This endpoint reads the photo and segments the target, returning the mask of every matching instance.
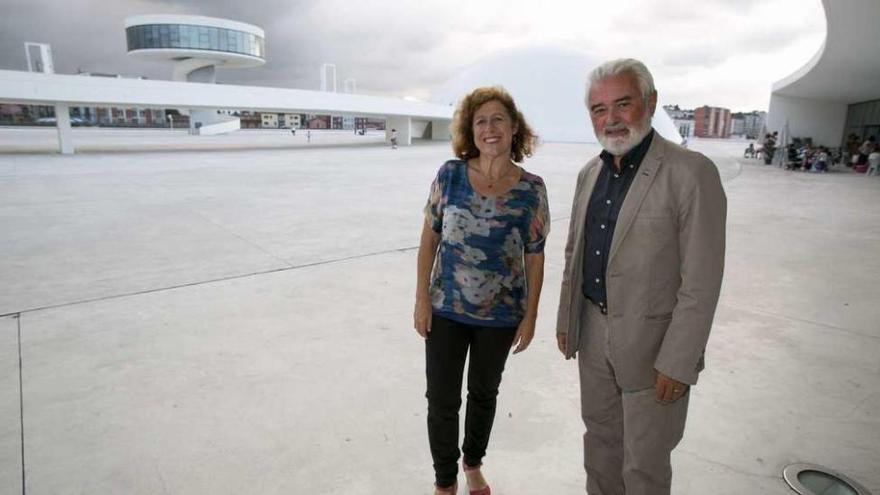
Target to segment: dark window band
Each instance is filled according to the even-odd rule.
[[[143,49],[193,49],[242,54],[265,59],[265,38],[249,33],[225,28],[180,24],[153,24],[132,26],[126,29],[128,51]]]

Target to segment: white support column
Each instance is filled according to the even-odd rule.
[[[443,120],[431,119],[431,139],[434,140],[448,141],[451,139],[450,128],[451,122],[447,120]]]
[[[55,112],[56,124],[58,135],[59,152],[62,154],[73,154],[75,151],[72,135],[69,113],[69,107],[65,104],[55,104]]]
[[[396,129],[398,136],[398,145],[403,146],[408,146],[412,144],[412,121],[411,117],[390,116],[386,118],[385,142],[390,145],[391,133],[392,129]]]

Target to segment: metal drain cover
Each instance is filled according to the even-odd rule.
[[[787,466],[783,471],[783,477],[790,487],[800,495],[872,495],[865,488],[853,480],[831,469],[817,465],[800,463]]]

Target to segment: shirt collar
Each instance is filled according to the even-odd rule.
[[[652,141],[655,132],[652,128],[639,144],[622,156],[621,163],[621,170],[624,171],[627,166],[631,165],[635,168],[637,168],[646,155]],[[604,148],[600,154],[600,157],[604,164],[610,168],[614,167],[614,156]]]

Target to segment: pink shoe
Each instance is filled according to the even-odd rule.
[[[469,495],[491,495],[491,488],[487,485],[486,487],[479,489],[473,490],[469,489]],[[479,470],[482,464],[475,466],[467,466],[462,458],[462,469],[466,472],[468,471]]]

